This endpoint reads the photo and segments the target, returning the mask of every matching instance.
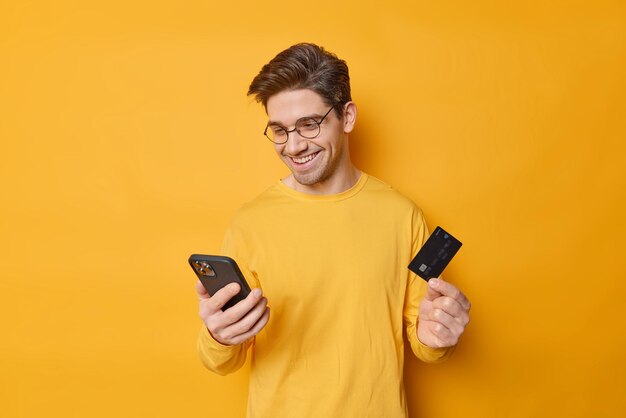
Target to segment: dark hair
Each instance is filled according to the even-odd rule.
[[[269,97],[286,90],[309,89],[318,93],[329,106],[335,106],[335,112],[340,119],[343,114],[343,105],[351,100],[349,73],[346,62],[340,59],[334,54],[317,45],[309,43],[298,43],[281,52],[262,68],[250,85],[247,95],[254,95],[257,102],[261,102],[266,109]]]

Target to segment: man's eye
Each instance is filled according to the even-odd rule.
[[[304,120],[300,121],[299,126],[300,129],[308,130],[312,130],[317,129],[318,125],[316,121],[312,119],[306,119],[308,120]]]
[[[279,136],[281,136],[286,134],[286,131],[282,128],[278,127],[274,127],[272,128],[274,135]]]

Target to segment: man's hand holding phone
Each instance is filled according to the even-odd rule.
[[[231,298],[239,293],[241,286],[237,283],[230,283],[216,292],[212,297],[198,279],[196,289],[199,299],[199,315],[215,340],[224,345],[238,345],[248,340],[260,332],[269,321],[270,309],[267,305],[267,299],[263,296],[260,288],[255,288],[242,300],[224,311],[220,310]]]

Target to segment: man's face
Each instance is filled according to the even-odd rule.
[[[298,184],[306,186],[319,186],[326,182],[331,182],[347,171],[350,166],[350,161],[347,148],[347,134],[351,129],[351,125],[346,129],[345,117],[340,120],[333,109],[326,117],[320,127],[320,133],[316,138],[310,139],[303,138],[295,131],[290,133],[285,144],[274,144],[278,156],[288,166]],[[288,130],[292,130],[297,120],[306,117],[311,117],[319,122],[328,111],[330,106],[325,103],[320,95],[311,90],[303,89],[281,92],[270,97],[267,103],[267,112],[270,123],[277,123]]]

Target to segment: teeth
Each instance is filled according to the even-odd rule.
[[[302,164],[307,162],[313,159],[317,153],[316,153],[300,158],[292,158],[293,161],[299,164]]]

